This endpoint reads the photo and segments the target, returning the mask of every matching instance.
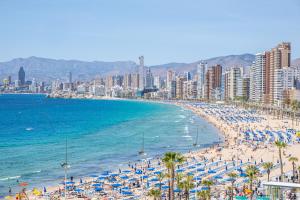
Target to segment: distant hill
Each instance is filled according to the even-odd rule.
[[[300,66],[300,58],[298,58],[294,60],[292,62],[293,67],[294,66]]]
[[[208,66],[219,64],[223,66],[223,70],[225,70],[234,66],[242,66],[246,67],[251,65],[255,58],[256,57],[252,54],[243,54],[241,55],[233,55],[216,57],[204,60],[202,61],[206,62],[207,62]],[[172,63],[154,66],[153,66],[152,70],[154,74],[161,74],[165,73],[166,70],[171,69],[177,72],[178,73],[182,73],[185,71],[190,71],[195,74],[197,63],[198,65],[201,61],[201,60],[191,63]]]
[[[100,61],[89,62],[76,60],[62,60],[34,57],[30,57],[28,58],[19,58],[6,62],[0,62],[0,79],[11,75],[14,81],[17,79],[17,74],[20,66],[23,66],[26,72],[26,79],[29,80],[35,78],[40,81],[42,80],[46,81],[58,79],[67,81],[68,73],[72,72],[74,80],[78,79],[83,80],[88,80],[98,76],[103,76],[136,72],[138,66],[135,62],[131,61],[104,62]],[[232,55],[216,57],[203,60],[210,66],[218,64],[222,65],[224,70],[234,66],[244,66],[248,70],[250,65],[254,61],[255,57],[253,54],[243,54],[241,55]],[[193,74],[196,70],[196,67],[202,60],[190,63],[169,63],[155,66],[151,66],[152,72],[156,75],[165,76],[168,69],[172,69],[178,73],[182,73],[185,71],[191,71]],[[300,58],[293,61],[294,64],[300,65]]]
[[[0,63],[0,77],[1,79],[10,75],[12,76],[13,80],[17,80],[17,75],[20,65],[24,67],[26,74],[26,79],[29,80],[35,78],[38,80],[46,80],[46,81],[58,79],[67,80],[68,73],[71,72],[75,80],[79,78],[82,80],[87,80],[94,77],[98,75],[120,74],[132,72],[136,69],[136,64],[131,61],[105,62],[98,61],[90,62],[81,61],[75,60],[60,60],[44,58],[36,57],[31,57],[27,58],[20,58],[14,59],[10,61]]]

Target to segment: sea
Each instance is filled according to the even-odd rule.
[[[1,94],[0,99],[0,197],[6,196],[10,187],[13,193],[19,192],[22,188],[18,186],[20,182],[28,182],[27,189],[47,187],[60,184],[64,177],[64,170],[61,165],[65,162],[69,163],[68,175],[77,178],[100,174],[104,171],[114,171],[127,166],[129,162],[133,163],[146,158],[152,158],[163,155],[163,153],[170,151],[186,152],[210,146],[223,140],[218,130],[213,126],[197,116],[190,111],[174,105],[161,103],[126,100],[97,100],[48,98],[44,95],[20,94]],[[143,147],[146,153],[142,156],[138,153]],[[198,131],[198,141],[196,140]],[[192,145],[197,142],[197,146]]]

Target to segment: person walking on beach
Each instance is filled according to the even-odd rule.
[[[11,195],[12,191],[11,187],[9,187],[9,195]]]

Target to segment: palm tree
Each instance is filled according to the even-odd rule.
[[[295,168],[296,170],[295,162],[298,162],[298,158],[296,157],[291,157],[290,156],[289,161],[292,162],[293,170],[293,181],[294,183],[295,175]]]
[[[179,183],[178,187],[183,190],[184,190],[184,195],[185,193],[186,200],[189,200],[189,192],[191,188],[192,190],[195,186],[195,184],[193,182],[193,177],[191,176],[187,176],[183,181]]]
[[[233,200],[233,194],[234,188],[234,184],[236,180],[236,179],[238,176],[236,173],[232,172],[227,175],[231,178],[231,182],[230,195],[230,200]]]
[[[271,170],[274,166],[275,165],[271,162],[265,162],[264,164],[263,162],[263,166],[262,164],[263,168],[267,171],[267,180],[269,183],[270,179],[270,174]]]
[[[206,199],[210,200],[211,198],[211,186],[214,184],[212,180],[207,180],[209,179],[205,180],[202,180],[202,185],[206,186],[207,188],[208,186],[207,194],[207,198]]]
[[[246,170],[246,174],[249,179],[249,189],[251,190],[251,194],[250,199],[254,198],[253,197],[253,181],[256,179],[258,174],[259,174],[259,172],[258,168],[254,165],[251,165],[247,166]]]
[[[277,146],[279,154],[280,165],[281,171],[281,180],[282,182],[284,177],[283,176],[284,171],[283,173],[283,169],[282,154],[282,149],[286,148],[287,144],[285,142],[277,140],[275,143],[276,147]]]
[[[169,200],[174,200],[174,188],[175,170],[176,166],[177,166],[183,163],[185,160],[184,155],[183,157],[180,153],[172,152],[166,152],[162,160],[165,164],[167,169],[168,169],[168,175],[169,175],[171,180],[169,180]]]
[[[159,191],[161,191],[162,182],[166,175],[167,174],[162,173],[158,173],[160,174],[157,174],[157,177],[159,181]]]
[[[291,103],[291,108],[293,112],[293,116],[292,123],[293,129],[294,127],[294,122],[296,114],[297,110],[298,112],[299,106],[298,101],[297,100],[293,100]]]
[[[298,166],[298,181],[300,184],[300,166]]]
[[[176,176],[176,182],[177,186],[180,184],[184,177],[185,176],[181,173],[177,173]]]
[[[161,191],[160,191],[156,189],[151,189],[148,193],[148,195],[154,198],[154,200],[158,200],[161,196]]]
[[[208,196],[208,192],[204,190],[197,192],[197,197],[201,198],[199,199],[202,200],[206,200]]]

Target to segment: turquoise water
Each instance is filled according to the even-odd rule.
[[[135,101],[59,99],[51,99],[41,95],[0,95],[0,192],[3,196],[11,186],[14,192],[18,192],[17,181],[27,181],[30,187],[58,184],[63,177],[63,171],[59,164],[64,162],[66,137],[68,142],[68,159],[71,166],[69,174],[75,177],[86,176],[93,174],[98,174],[102,171],[126,166],[129,161],[136,161],[140,159],[138,152],[142,147],[142,140],[144,132],[144,147],[148,157],[152,157],[171,150],[185,152],[193,149],[192,145],[195,140],[197,127],[199,127],[199,139],[200,147],[206,146],[219,141],[218,131],[212,126],[188,111],[173,105],[139,102]]]

